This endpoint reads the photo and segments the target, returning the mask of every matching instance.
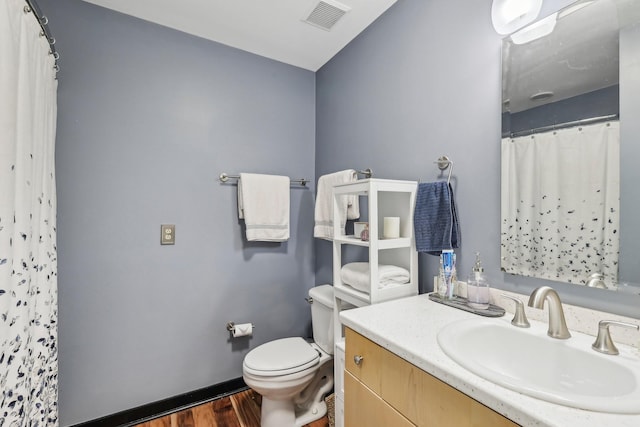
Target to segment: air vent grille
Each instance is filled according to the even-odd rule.
[[[554,96],[554,92],[550,91],[545,91],[537,93],[536,93],[530,96],[530,100],[535,101],[545,100],[550,98]]]
[[[312,10],[308,16],[304,21],[310,24],[328,31],[332,29],[335,24],[351,9],[347,6],[334,1],[321,0]]]

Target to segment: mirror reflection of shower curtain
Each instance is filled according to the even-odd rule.
[[[592,273],[602,273],[607,287],[615,289],[617,285],[619,245],[619,133],[619,121],[592,124],[502,140],[502,195],[501,256],[503,271],[514,274],[573,283],[584,283]]]
[[[0,426],[58,426],[57,397],[57,262],[56,239],[56,198],[54,168],[54,146],[56,127],[56,104],[57,82],[54,69],[55,61],[46,38],[40,36],[41,28],[24,0],[5,0],[0,3],[0,361]]]

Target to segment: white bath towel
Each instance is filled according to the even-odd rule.
[[[341,270],[341,279],[343,283],[363,292],[369,293],[371,284],[369,262],[352,262],[344,265]],[[410,282],[410,274],[408,270],[394,265],[378,265],[378,287],[381,288],[394,284],[404,284]]]
[[[321,176],[318,181],[318,185],[315,208],[315,216],[314,237],[332,240],[333,234],[333,209],[332,190],[335,185],[357,181],[357,171],[350,169],[330,174]],[[357,195],[348,195],[340,198],[340,204],[339,208],[340,214],[340,224],[343,230],[347,219],[357,219],[360,217],[359,208],[359,200]]]
[[[238,183],[238,212],[239,218],[245,221],[247,241],[261,241],[280,242],[288,240],[290,235],[289,217],[290,213],[290,178],[283,176],[241,173]]]

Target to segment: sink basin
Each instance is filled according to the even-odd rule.
[[[626,414],[640,414],[640,357],[624,351],[618,356],[600,354],[591,349],[594,337],[572,331],[573,337],[567,340],[552,339],[546,335],[547,324],[532,321],[532,327],[528,329],[514,327],[504,319],[470,319],[452,323],[441,330],[438,336],[438,344],[448,356],[466,369],[487,380],[526,395],[562,405],[593,411]]]

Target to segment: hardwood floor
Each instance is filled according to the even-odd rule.
[[[261,396],[250,389],[238,393],[178,412],[140,424],[134,427],[260,427],[260,410]],[[329,427],[328,416],[306,425],[303,427]]]

